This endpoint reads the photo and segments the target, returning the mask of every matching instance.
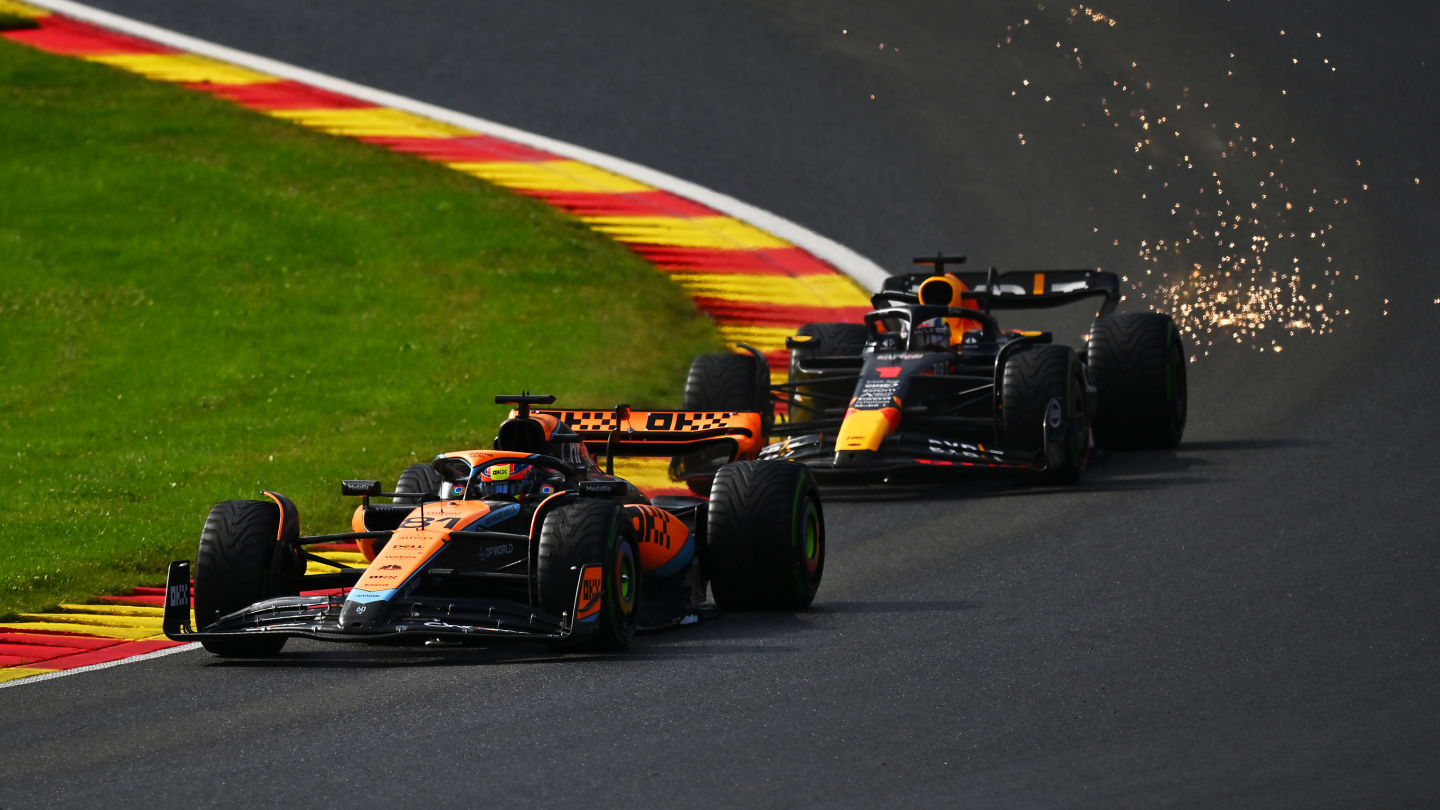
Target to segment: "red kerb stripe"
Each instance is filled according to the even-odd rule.
[[[172,49],[57,16],[37,18],[40,28],[8,32],[3,35],[7,38],[51,53],[81,55],[125,53],[130,54],[153,53],[166,54],[178,52]]]
[[[717,212],[707,207],[665,191],[636,192],[619,194],[515,190],[521,193],[538,199],[577,216],[646,216],[691,217],[716,216]]]
[[[467,136],[452,138],[397,137],[363,137],[358,140],[439,162],[532,162],[560,160],[560,158],[550,153],[499,138],[483,136]]]
[[[687,272],[709,272],[788,275],[792,276],[837,274],[834,268],[797,248],[782,248],[747,250],[732,250],[632,244],[631,249],[664,270]]]
[[[814,322],[840,322],[859,323],[869,310],[864,307],[823,307],[795,306],[738,301],[696,295],[693,300],[702,309],[722,324],[746,324],[770,326],[797,326]]]
[[[298,109],[353,109],[374,107],[370,103],[292,81],[280,81],[239,85],[235,84],[187,83],[184,87],[213,94],[250,108],[263,110]]]

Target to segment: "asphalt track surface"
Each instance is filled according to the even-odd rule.
[[[826,579],[814,609],[799,615],[737,615],[681,632],[641,638],[624,656],[554,658],[531,649],[428,655],[299,644],[277,662],[224,662],[195,653],[0,691],[0,805],[518,804],[593,801],[615,806],[1432,806],[1440,792],[1440,605],[1433,459],[1440,448],[1440,282],[1436,222],[1434,11],[1421,3],[1366,10],[1336,2],[1110,4],[1114,27],[1026,4],[862,2],[515,3],[197,2],[105,0],[104,9],[626,157],[776,211],[897,270],[914,254],[945,248],[1001,265],[1137,267],[1137,241],[1174,230],[1166,207],[1139,196],[1155,184],[1095,103],[1132,59],[1157,88],[1189,85],[1262,142],[1297,136],[1289,182],[1346,197],[1324,249],[1301,243],[1306,266],[1320,267],[1326,252],[1358,278],[1336,287],[1332,306],[1352,310],[1329,335],[1283,339],[1283,353],[1219,344],[1191,366],[1192,423],[1180,450],[1111,456],[1073,490],[976,483],[826,502],[830,544]],[[1082,46],[1084,71],[1045,49]],[[1025,77],[1054,100],[1011,93]],[[1035,25],[1005,49],[1005,25]],[[1197,148],[1200,171],[1229,165]],[[1112,103],[1129,128],[1134,100]]]

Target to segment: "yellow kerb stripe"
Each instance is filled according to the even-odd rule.
[[[575,161],[548,161],[526,162],[488,161],[484,162],[458,162],[446,164],[451,168],[483,179],[506,188],[539,191],[602,193],[625,193],[651,191],[652,187],[610,172]]]
[[[425,137],[444,138],[476,134],[468,130],[391,108],[356,108],[352,109],[292,109],[266,110],[268,114],[333,134],[352,137]]]
[[[0,13],[5,13],[20,17],[33,18],[38,18],[48,16],[52,13],[48,10],[42,9],[12,0],[0,0]]]
[[[363,555],[357,552],[320,552],[316,555],[348,566],[362,569],[368,566],[368,562]],[[309,561],[307,565],[306,574],[327,573],[335,573],[337,569],[319,562]]]
[[[746,343],[766,353],[785,349],[785,338],[794,333],[794,327],[731,326],[723,325],[717,328],[726,343]]]
[[[27,677],[53,672],[57,670],[49,669],[25,667],[11,667],[9,668],[0,668],[0,683],[16,680]]]
[[[668,217],[627,217],[600,216],[581,218],[592,227],[620,241],[647,244],[718,249],[758,249],[791,247],[789,243],[753,226],[735,219],[721,216],[688,218]]]
[[[82,57],[89,61],[105,64],[140,74],[152,79],[173,82],[207,82],[222,84],[242,85],[277,82],[279,78],[192,54],[101,54]]]
[[[153,633],[159,633],[162,628],[162,617],[158,615],[145,617],[123,616],[95,613],[66,613],[21,613],[22,618],[31,619],[41,623],[52,622],[68,623],[79,628],[81,632],[88,632],[91,627],[147,630]]]
[[[60,609],[66,613],[159,618],[163,616],[164,608],[144,605],[106,604],[60,604]]]
[[[94,636],[126,640],[142,640],[164,638],[158,619],[153,627],[118,627],[79,623],[62,620],[69,617],[60,617],[62,621],[48,621],[40,620],[0,624],[0,630],[18,630],[45,633],[82,633]]]
[[[837,274],[820,274],[795,277],[759,274],[700,273],[674,272],[669,275],[691,295],[720,298],[736,301],[804,306],[868,306],[870,302],[867,295],[848,277]]]
[[[617,458],[615,462],[615,474],[631,482],[641,489],[654,488],[671,488],[685,485],[671,480],[668,471],[669,459],[635,458]]]

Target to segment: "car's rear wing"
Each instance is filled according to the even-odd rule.
[[[534,409],[532,413],[550,415],[565,423],[577,434],[591,453],[612,456],[670,457],[700,453],[715,455],[722,450],[733,460],[754,457],[765,443],[760,412],[659,410],[632,410],[625,404],[608,409]]]
[[[1092,269],[1040,269],[1002,272],[992,267],[988,272],[948,272],[968,288],[962,294],[966,304],[972,304],[985,311],[1000,309],[1027,309],[1059,306],[1090,297],[1101,297],[1100,314],[1109,314],[1120,300],[1120,278],[1114,273]],[[918,294],[920,286],[925,280],[944,272],[944,263],[959,264],[963,257],[916,258],[916,264],[930,264],[936,267],[935,272],[898,275],[886,279],[880,292],[874,295],[871,302],[877,308],[898,304],[921,304]]]

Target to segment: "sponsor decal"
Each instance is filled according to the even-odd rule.
[[[871,378],[862,382],[861,389],[854,402],[853,407],[858,410],[874,410],[893,406],[894,396],[899,387],[900,379]]]
[[[169,586],[167,593],[166,605],[183,605],[188,603],[189,599],[189,585],[181,584]]]
[[[378,495],[382,489],[379,481],[371,480],[344,480],[342,483],[342,495],[357,496],[361,496]]]
[[[649,505],[634,505],[627,508],[631,523],[638,536],[641,566],[648,573],[658,576],[668,576],[681,570],[693,560],[695,543],[690,528],[681,520],[663,509]]]
[[[601,606],[601,598],[603,591],[603,571],[601,566],[591,565],[584,568],[581,575],[580,595],[575,621],[592,621],[597,617]]]
[[[388,564],[380,566],[378,570],[401,570],[402,566],[395,564]]]
[[[492,509],[473,524],[472,528],[487,528],[517,515],[523,508],[519,503],[510,503]]]
[[[366,605],[362,604],[356,608],[355,612],[358,614],[363,614],[367,609]]]
[[[480,556],[482,560],[497,556],[514,554],[514,544],[507,543],[500,545],[485,547]]]
[[[962,442],[932,437],[928,439],[928,449],[930,453],[949,455],[955,455],[970,458],[979,458],[980,456],[973,445]]]
[[[730,415],[728,412],[654,412],[647,415],[645,431],[700,431],[723,427]]]
[[[351,590],[347,595],[346,601],[363,604],[372,602],[389,600],[396,592],[396,589],[390,588],[380,591],[367,591],[357,588]]]
[[[889,379],[898,377],[902,369],[902,366],[883,366],[875,369],[881,378]]]

